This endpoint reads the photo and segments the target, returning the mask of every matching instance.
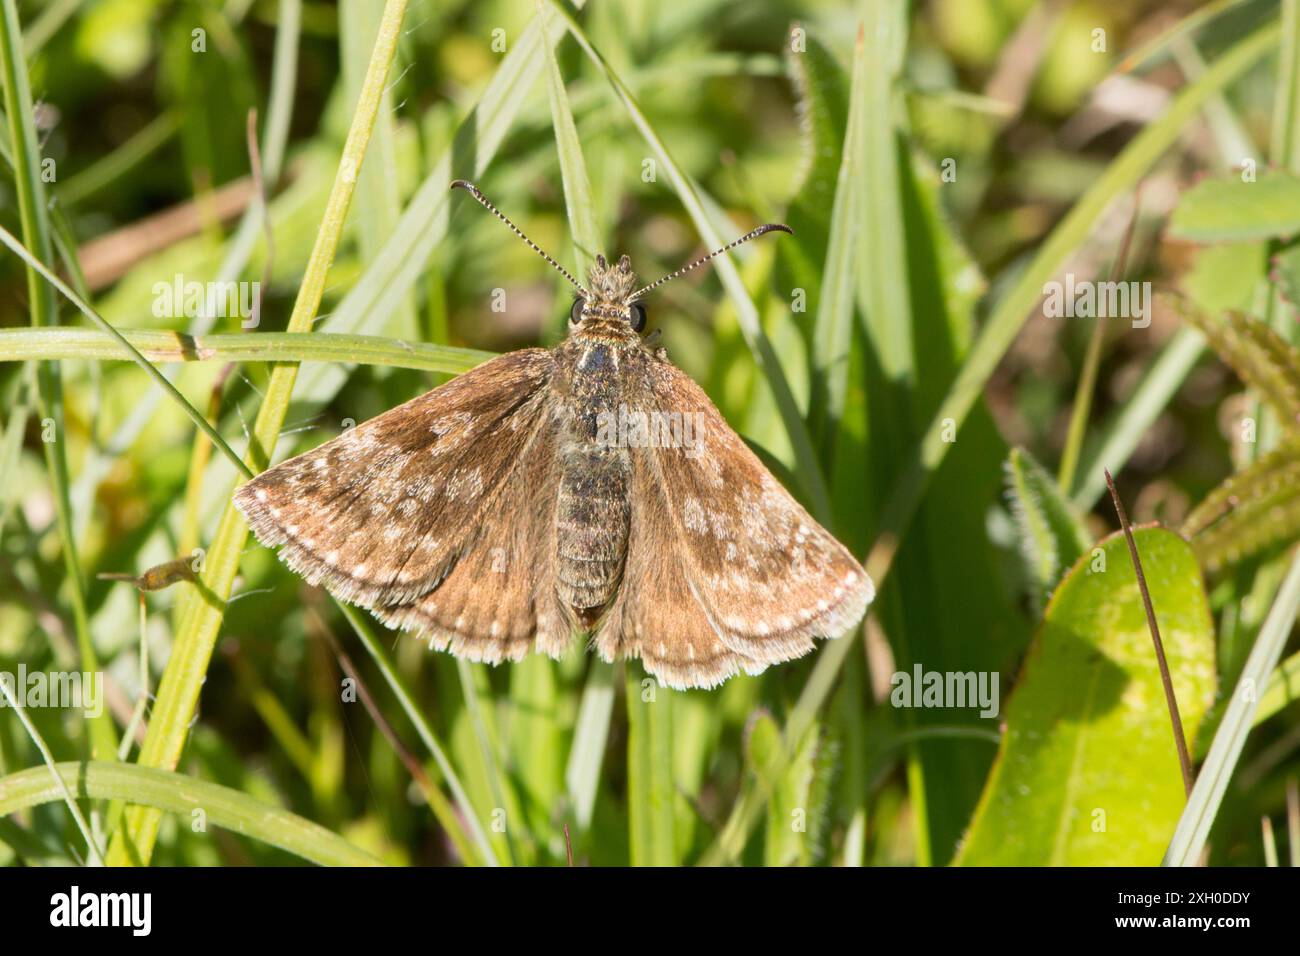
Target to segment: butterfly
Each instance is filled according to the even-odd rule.
[[[322,584],[338,598],[365,607],[390,627],[421,632],[433,648],[485,663],[519,660],[533,650],[559,658],[580,634],[602,659],[639,658],[647,672],[672,688],[713,687],[741,671],[752,674],[809,652],[817,637],[837,637],[857,625],[874,595],[873,583],[853,556],[790,495],[728,424],[701,388],[644,337],[646,293],[752,238],[789,227],[767,224],[641,289],[625,255],[614,264],[598,255],[585,286],[519,230],[472,184],[457,180],[451,187],[466,190],[569,281],[576,291],[566,340],[554,348],[510,351],[255,477],[237,490],[233,500],[257,537],[311,584]]]

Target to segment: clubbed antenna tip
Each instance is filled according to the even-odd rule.
[[[794,232],[789,226],[779,223],[769,223],[760,226],[716,250],[659,279],[634,293],[631,298],[635,300],[669,281],[686,274],[728,251],[744,243],[770,232],[782,232],[793,236]]]

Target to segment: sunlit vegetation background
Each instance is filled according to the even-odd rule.
[[[1287,570],[1300,519],[1294,429],[1300,384],[1291,236],[1300,226],[1300,43],[1295,4],[990,0],[831,2],[591,0],[580,9],[522,0],[410,0],[340,239],[311,330],[453,346],[409,361],[392,341],[361,361],[352,346],[305,355],[271,460],[282,460],[438,384],[494,351],[559,341],[570,301],[564,282],[448,181],[470,177],[537,242],[577,270],[596,252],[627,253],[647,281],[764,220],[789,221],[798,235],[765,239],[733,258],[740,273],[702,272],[667,286],[648,301],[649,327],[798,495],[882,580],[868,625],[803,659],[705,693],[652,688],[637,663],[610,668],[584,652],[495,668],[464,664],[375,625],[369,646],[341,611],[236,528],[217,534],[238,474],[176,401],[59,293],[40,306],[21,258],[0,253],[0,671],[103,669],[109,686],[106,718],[32,707],[26,713],[61,766],[92,838],[110,860],[194,865],[379,860],[399,864],[566,863],[566,827],[576,864],[1158,864],[1187,802],[1146,625],[1101,469],[1112,469],[1134,521],[1168,527],[1138,533],[1199,772],[1228,779],[1221,801],[1199,801],[1211,865],[1284,863],[1300,852],[1292,630],[1299,596]],[[287,328],[340,166],[385,6],[377,0],[6,0],[6,113],[27,113],[0,136],[0,225],[49,262],[116,329],[216,333],[206,360],[159,366],[241,456],[261,407],[278,395],[265,360],[226,362],[232,350]],[[30,733],[9,706],[0,710],[0,861],[23,866],[95,860]],[[1041,286],[1065,275],[1150,281],[1159,293],[1149,326],[1043,315]],[[891,707],[891,674],[914,669],[998,673],[1002,713]],[[260,326],[156,313],[156,283],[261,281]],[[1210,748],[1253,648],[1262,662],[1240,754]],[[103,572],[135,575],[198,550],[208,593],[186,579],[144,594]],[[248,149],[249,110],[255,110],[270,243]],[[82,337],[33,338],[33,323],[88,329]],[[165,809],[153,843],[150,818],[119,800]],[[1242,484],[1189,517],[1234,472]],[[217,552],[229,570],[225,588],[209,579]],[[23,187],[37,199],[33,222],[19,215]],[[354,668],[374,708],[348,693]],[[143,720],[119,746],[143,694]]]

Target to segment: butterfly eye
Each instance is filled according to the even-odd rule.
[[[646,321],[646,314],[644,306],[640,303],[634,303],[629,306],[630,312],[629,320],[634,331],[639,332],[645,327]]]
[[[577,298],[573,303],[570,313],[569,319],[570,325],[576,325],[582,321],[582,311],[585,303],[582,298]]]

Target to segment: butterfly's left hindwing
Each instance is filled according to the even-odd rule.
[[[347,431],[339,437],[262,473],[236,491],[235,503],[262,544],[281,547],[281,558],[311,583],[322,583],[341,599],[374,609],[410,604],[438,587],[482,534],[486,522],[512,522],[511,508],[528,504],[498,495],[551,423],[547,404],[554,359],[546,349],[528,349],[502,355],[423,395]]]

